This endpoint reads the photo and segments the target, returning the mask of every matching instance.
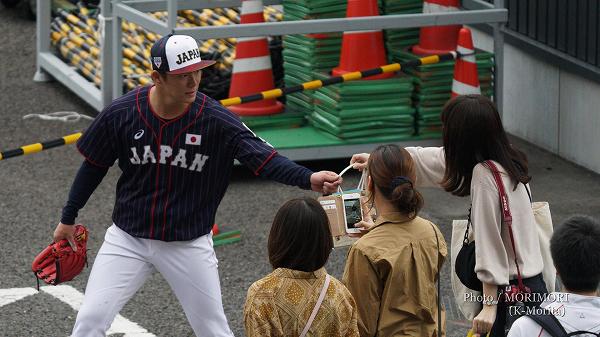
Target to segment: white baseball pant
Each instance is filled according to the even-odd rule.
[[[181,241],[167,242],[133,237],[113,224],[106,232],[105,240],[97,255],[89,277],[82,306],[79,310],[73,330],[72,337],[89,337],[104,336],[115,317],[129,299],[133,296],[155,269],[166,279],[182,306],[197,337],[233,337],[223,310],[216,254],[213,249],[212,234],[206,235],[190,241]]]

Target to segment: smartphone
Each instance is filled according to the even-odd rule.
[[[342,195],[343,202],[344,206],[344,216],[346,225],[345,229],[347,233],[361,233],[360,228],[354,227],[354,224],[359,222],[363,219],[363,215],[362,210],[360,197],[361,197],[360,193],[348,193]]]

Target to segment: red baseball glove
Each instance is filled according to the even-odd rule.
[[[72,279],[79,274],[87,263],[86,242],[87,244],[88,230],[82,225],[75,225],[75,230],[74,239],[77,247],[77,251],[73,251],[67,240],[65,239],[52,243],[36,256],[32,264],[32,269],[38,280],[38,290],[39,288],[39,278],[48,284],[57,285]]]

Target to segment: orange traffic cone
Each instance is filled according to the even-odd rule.
[[[461,28],[459,32],[458,43],[456,50],[462,56],[456,60],[454,71],[454,77],[452,87],[452,97],[469,94],[481,94],[480,85],[479,81],[475,56],[475,51],[472,39],[471,32],[468,28]]]
[[[419,44],[412,47],[412,53],[419,55],[423,55],[444,54],[455,49],[457,42],[458,31],[462,27],[459,25],[453,25],[451,26],[443,26],[423,27],[420,29]],[[425,0],[423,4],[423,13],[435,13],[457,11],[459,10],[459,0]]]
[[[339,66],[333,69],[332,74],[338,76],[345,73],[364,70],[381,66],[387,63],[386,55],[383,40],[383,34],[380,29],[379,31],[348,31],[343,33],[342,48]],[[346,17],[379,16],[377,0],[348,0]],[[386,73],[366,78],[366,80],[383,79],[394,76],[394,73]]]
[[[229,96],[234,97],[247,95],[257,93],[274,88],[274,84],[271,61],[267,38],[265,37],[237,38],[236,54],[233,66]],[[268,99],[229,107],[227,108],[239,115],[266,115],[275,114],[283,111],[284,107],[282,103],[274,99]],[[241,24],[254,23],[260,23],[264,22],[262,0],[243,0],[241,8]]]

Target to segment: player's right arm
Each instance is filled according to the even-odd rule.
[[[113,119],[112,107],[108,106],[99,114],[77,142],[77,149],[85,158],[79,170],[71,187],[68,200],[63,209],[61,220],[55,229],[53,237],[55,242],[66,238],[74,248],[74,225],[78,212],[85,204],[93,192],[95,190],[117,158],[117,152],[114,145],[116,140]]]
[[[76,176],[71,188],[67,202],[63,209],[61,220],[54,232],[54,241],[56,242],[62,239],[67,239],[75,251],[74,234],[75,230],[73,225],[80,209],[84,207],[91,195],[100,183],[108,171],[108,167],[103,167],[97,166],[85,159]]]

